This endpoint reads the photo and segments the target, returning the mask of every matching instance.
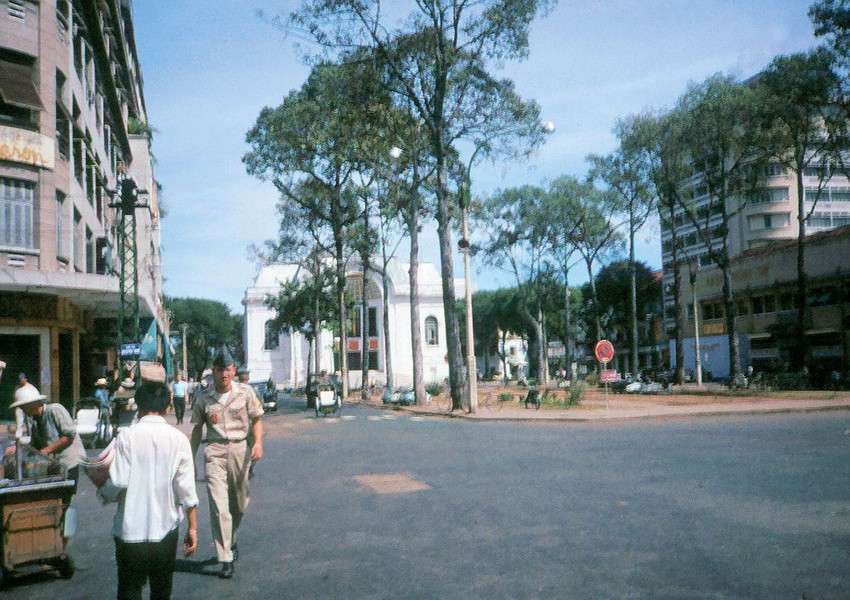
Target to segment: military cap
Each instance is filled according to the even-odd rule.
[[[228,367],[234,364],[235,362],[230,352],[226,346],[222,346],[216,353],[213,362],[213,367],[223,368]]]

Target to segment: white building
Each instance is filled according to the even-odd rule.
[[[367,325],[370,354],[370,382],[382,383],[386,381],[386,336],[389,336],[392,368],[395,386],[411,386],[413,379],[410,305],[409,264],[394,260],[389,263],[388,290],[389,331],[384,331],[383,284],[380,274],[370,271],[366,289],[365,311],[363,305],[363,275],[359,262],[351,260],[347,272],[347,288],[360,303],[349,325],[347,342],[350,387],[355,388],[361,385],[361,323]],[[276,264],[261,268],[252,286],[247,289],[243,304],[245,308],[245,325],[243,336],[245,359],[253,380],[266,380],[270,375],[279,386],[302,387],[306,379],[310,349],[303,334],[296,332],[277,335],[271,332],[270,325],[276,314],[264,304],[267,296],[277,296],[282,284],[307,278],[306,271],[293,264]],[[418,273],[420,320],[425,383],[442,382],[448,378],[449,372],[440,274],[432,263],[420,263]],[[332,372],[339,371],[338,340],[330,331],[322,330],[320,337],[321,354],[315,370]],[[463,298],[463,280],[457,279],[455,283],[456,297]]]

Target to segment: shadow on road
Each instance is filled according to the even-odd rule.
[[[212,557],[201,562],[185,559],[177,559],[175,562],[175,572],[187,573],[192,574],[210,576],[217,576],[218,571],[209,568],[218,565],[218,561],[216,557]]]

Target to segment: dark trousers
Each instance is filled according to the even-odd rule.
[[[186,401],[185,397],[176,397],[175,395],[173,403],[175,412],[176,419],[179,424],[183,422],[186,406]]]
[[[179,529],[177,527],[158,542],[124,542],[115,536],[116,556],[118,579],[117,600],[141,600],[143,586],[149,579],[151,600],[169,600],[171,596]]]

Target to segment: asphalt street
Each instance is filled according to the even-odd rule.
[[[173,598],[686,598],[845,599],[850,597],[850,411],[605,422],[488,422],[423,416],[347,406],[342,419],[320,417],[294,408],[266,419],[265,457],[252,481],[252,500],[240,532],[240,555],[234,580],[217,579],[204,487],[200,482],[200,547],[195,557],[179,561]],[[78,532],[69,549],[79,569],[70,581],[45,573],[21,578],[4,594],[17,599],[94,599],[115,597],[116,582],[110,526],[115,506],[99,506],[91,483],[84,479],[75,501],[80,510]]]

